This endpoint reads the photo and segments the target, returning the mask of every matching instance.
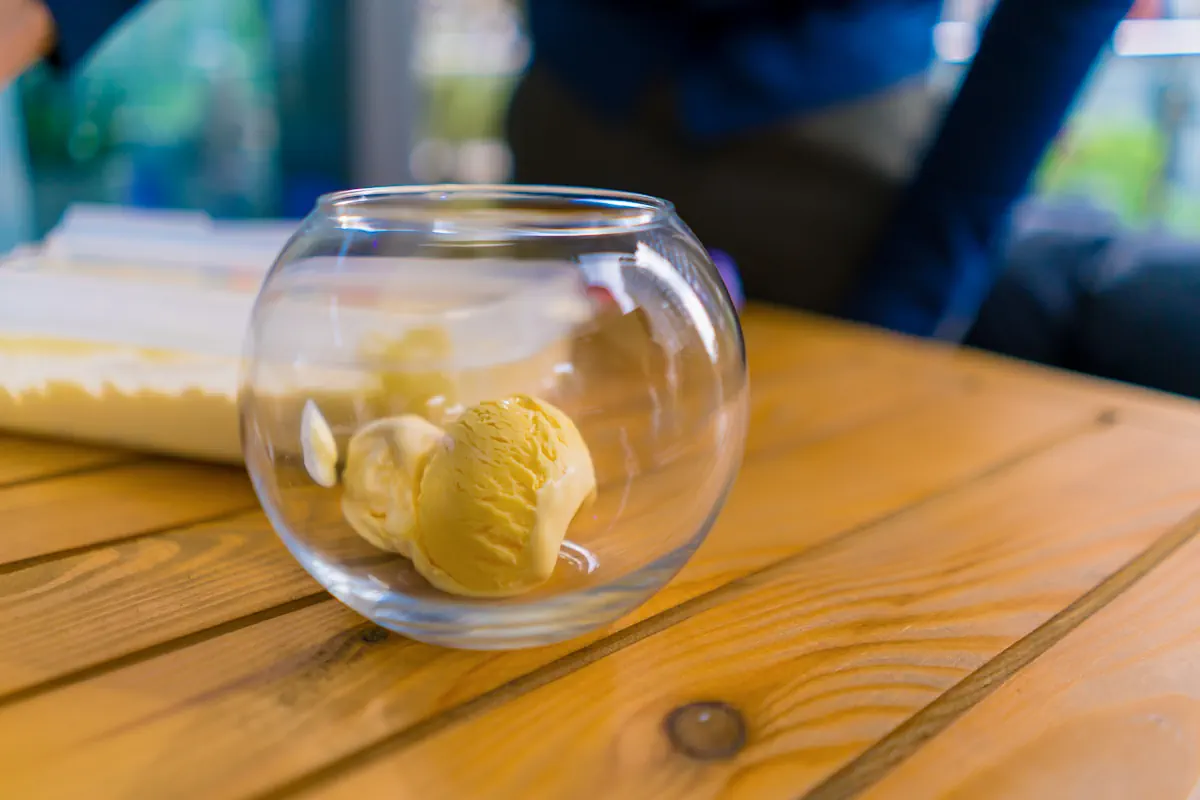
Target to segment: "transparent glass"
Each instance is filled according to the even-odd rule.
[[[703,540],[721,507],[743,453],[747,410],[747,370],[741,330],[729,294],[706,252],[667,202],[645,196],[570,188],[490,186],[436,186],[357,190],[325,196],[282,252],[261,290],[247,337],[240,403],[244,457],[260,500],[282,540],[307,571],[341,601],[384,627],[423,641],[475,650],[539,646],[583,634],[636,608],[676,574]],[[305,460],[305,406],[317,407],[337,447],[327,461],[344,482],[348,441],[366,425],[381,418],[415,413],[440,426],[452,425],[473,403],[527,394],[561,409],[579,429],[594,465],[596,492],[571,520],[549,579],[524,593],[500,598],[468,598],[437,589],[403,556],[377,548],[348,523],[341,500],[348,484],[321,485]],[[421,501],[414,500],[416,526],[421,526]]]

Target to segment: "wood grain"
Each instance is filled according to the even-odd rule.
[[[797,451],[786,447],[767,451],[745,464],[717,527],[674,582],[644,605],[636,616],[655,613],[824,541],[840,533],[878,520],[961,482],[970,482],[993,466],[1053,444],[1057,438],[1070,436],[1090,426],[1100,410],[1094,408],[1043,404],[1022,396],[971,393],[939,399],[892,416],[885,416],[836,436],[816,441]]]
[[[162,534],[172,509],[197,509],[226,495],[211,468],[187,467],[150,492],[132,464],[76,478],[124,473],[105,490],[63,478],[0,490],[0,581],[0,797],[239,797],[322,789],[433,796],[460,785],[477,796],[539,796],[531,787],[654,794],[761,796],[812,784],[1101,578],[1196,502],[1189,449],[1172,436],[1094,422],[1109,409],[1141,409],[1170,430],[1155,401],[1102,387],[1064,390],[1054,378],[1029,378],[1008,366],[769,309],[755,309],[745,320],[753,388],[749,456],[730,502],[708,541],[680,576],[636,613],[601,632],[551,648],[503,654],[439,650],[386,634],[322,595],[282,549],[259,513]],[[731,761],[701,763],[664,750],[663,713],[695,699],[728,700],[750,721],[750,744]],[[185,477],[204,474],[199,492],[187,490]],[[5,513],[25,531],[8,536]],[[578,771],[573,782],[555,783],[569,768]]]
[[[1012,798],[1056,800],[1122,798],[1193,798],[1200,779],[1200,541],[1194,537],[1166,561],[974,708],[866,793],[869,798],[908,798],[917,790],[922,796],[953,798]]]
[[[289,556],[259,512],[233,519],[143,538],[58,559],[0,575],[0,612],[4,633],[0,640],[0,702],[4,696],[141,649],[319,591],[316,585]]]
[[[119,465],[100,471],[54,478],[0,489],[0,565],[167,528],[181,526],[256,507],[256,501],[244,471],[163,460]]]
[[[720,602],[628,647],[523,695],[480,703],[480,714],[419,740],[398,742],[397,749],[327,785],[314,786],[313,796],[342,799],[385,789],[391,797],[795,797],[1115,570],[1200,504],[1200,451],[1168,434],[1117,427],[1087,435],[869,531],[763,572],[721,593]],[[749,744],[731,760],[699,762],[673,751],[664,732],[664,718],[682,704],[704,700],[725,702],[745,716]]]
[[[911,357],[911,348],[902,342],[898,347],[892,337],[878,335],[866,329],[822,318],[756,304],[741,318],[752,383],[773,375],[790,376],[800,369],[807,371],[836,369],[848,364],[859,365],[886,363],[899,365],[898,353],[909,354],[903,362],[929,364],[934,360],[921,356]]]
[[[1000,389],[1041,397],[1052,403],[1104,404],[1119,411],[1125,420],[1184,435],[1200,436],[1200,400],[1163,393],[1138,386],[1045,367],[987,352],[898,336],[876,329],[761,305],[754,307],[747,315],[747,331],[752,330],[765,352],[751,353],[751,359],[776,370],[792,349],[826,348],[828,352],[846,354],[846,360],[888,363],[894,368],[917,369],[931,378],[951,374],[974,381],[983,389]]]
[[[1196,510],[1157,539],[1135,557],[1026,636],[1009,647],[924,707],[825,780],[805,796],[806,800],[829,800],[858,796],[1001,685],[1030,664],[1078,626],[1142,579],[1200,531],[1200,510]]]
[[[919,369],[901,369],[884,362],[829,365],[820,369],[799,369],[787,375],[774,375],[753,385],[744,458],[753,460],[760,452],[791,449],[944,398],[964,395],[970,388],[961,377],[948,372],[930,376]],[[715,424],[717,417],[710,404],[696,409],[677,409],[684,418],[668,424],[644,402],[623,413],[600,413],[575,417],[591,451],[602,493],[627,482],[633,474],[639,477],[674,466],[677,473],[682,462],[716,463],[727,449],[726,434]],[[697,480],[695,474],[682,476],[686,480]],[[693,463],[693,474],[700,467]]]
[[[835,339],[830,344],[815,336],[781,341],[769,329],[750,326],[746,334],[751,346],[752,416],[746,444],[747,457],[766,447],[780,447],[831,434],[875,417],[969,388],[969,379],[959,372],[941,368],[927,369],[916,363],[897,364],[886,353],[868,351],[855,357],[850,343]],[[725,449],[724,434],[716,434],[715,420],[723,405],[710,393],[711,364],[690,361],[672,366],[673,381],[665,381],[664,357],[612,359],[612,353],[602,352],[604,363],[578,367],[590,379],[552,399],[571,414],[588,443],[601,485],[625,480],[630,473],[660,469],[677,458],[717,461],[716,450]],[[639,341],[641,352],[651,343]]]
[[[0,487],[44,478],[62,474],[97,468],[133,460],[139,457],[134,454],[116,450],[101,449],[54,441],[29,439],[0,435]]]
[[[1026,399],[963,393],[877,419],[861,427],[799,447],[769,448],[748,461],[723,518],[681,579],[615,628],[557,647],[501,654],[446,651],[392,636],[363,643],[364,622],[334,605],[293,613],[39,695],[0,710],[0,796],[17,796],[35,780],[41,797],[70,797],[85,783],[94,797],[239,797],[265,792],[420,724],[546,665],[567,672],[597,656],[588,643],[836,536],[847,529],[890,514],[1088,425],[1094,409],[1043,407]],[[109,626],[126,625],[136,616],[147,632],[176,624],[181,611],[163,603],[152,610],[112,609]],[[52,572],[36,583],[50,608],[59,606]],[[252,585],[277,583],[276,567],[257,572]],[[75,721],[70,735],[50,723],[69,712]],[[803,514],[770,502],[781,495],[794,500]],[[192,616],[175,589],[176,602]]]

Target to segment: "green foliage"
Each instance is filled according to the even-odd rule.
[[[1094,202],[1115,212],[1126,222],[1135,224],[1148,222],[1156,211],[1152,205],[1152,190],[1162,175],[1167,148],[1161,134],[1150,122],[1142,124],[1128,122],[1107,124],[1077,120],[1042,164],[1036,179],[1037,193],[1049,196],[1085,196]]]
[[[503,139],[503,119],[517,79],[511,75],[450,75],[430,76],[425,87],[427,116],[425,122],[425,135],[435,138],[456,141],[475,139]]]

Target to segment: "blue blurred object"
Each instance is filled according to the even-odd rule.
[[[931,30],[939,18],[942,0],[811,0],[783,3],[766,0],[685,0],[649,2],[642,0],[529,0],[527,6],[535,59],[561,79],[592,108],[608,116],[623,117],[637,110],[647,89],[660,79],[677,87],[678,114],[689,135],[716,139],[871,94],[923,73],[934,58]]]
[[[0,91],[0,254],[5,253],[19,243],[28,239],[32,231],[32,221],[25,167],[22,156],[25,151],[23,132],[20,128],[16,107],[17,95],[13,87]]]
[[[972,65],[912,183],[908,187],[846,312],[851,318],[911,334],[958,341],[967,333],[999,270],[996,255],[1014,204],[1025,194],[1037,166],[1065,120],[1068,111],[1099,56],[1132,4],[1132,0],[1001,0],[990,19]]]
[[[1089,205],[1026,201],[1016,214],[1012,239],[1003,258],[1004,268],[965,343],[1017,358],[1200,398],[1200,316],[1200,242],[1185,240],[1164,232],[1129,230],[1112,215]]]
[[[349,184],[348,58],[345,5],[306,0],[272,3],[261,0],[183,0],[137,3],[132,0],[56,0],[50,5],[59,28],[59,47],[49,65],[26,74],[18,84],[29,144],[28,168],[34,209],[33,237],[44,235],[74,201],[145,207],[201,209],[216,218],[303,216],[320,194]]]
[[[745,303],[745,298],[741,281],[736,264],[729,254],[716,248],[709,250],[709,254],[721,277],[737,310],[741,311]]]
[[[72,68],[88,55],[96,42],[116,23],[140,4],[141,0],[42,0],[55,21],[55,48],[50,58],[57,67]]]

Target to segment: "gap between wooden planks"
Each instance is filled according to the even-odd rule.
[[[1007,375],[1004,375],[1002,369],[997,369],[997,371],[983,371],[989,379],[997,379],[995,383],[1000,383],[1008,385],[1014,385],[1014,381],[1008,379]],[[857,336],[857,331],[853,336],[841,337],[838,341],[842,344],[853,344],[854,348],[846,347],[846,355],[855,354],[862,358],[864,352],[858,349],[857,343],[850,340]],[[779,390],[779,404],[786,405],[789,398],[786,389]],[[858,393],[852,393],[851,397],[861,399],[865,397],[867,403],[873,402],[871,395],[858,395]],[[876,349],[882,353],[893,348],[893,344],[889,342]],[[781,349],[777,351],[781,357],[786,355],[786,349]],[[1046,379],[1045,383],[1054,384],[1055,380]],[[751,360],[755,361],[754,356],[755,350],[751,350]],[[1037,388],[1041,392],[1045,387],[1038,385]],[[758,363],[762,363],[764,359],[758,359]],[[1072,399],[1079,399],[1078,397],[1072,396]],[[757,350],[759,354],[764,350]],[[947,372],[954,372],[953,368]],[[961,372],[957,377],[961,379]],[[775,357],[769,354],[768,357]],[[1016,383],[1021,383],[1021,381],[1016,381]],[[1154,419],[1159,419],[1155,415]],[[1037,382],[1042,384],[1042,381]]]
[[[136,462],[111,464],[102,469],[53,477],[0,489],[0,566],[19,566],[22,562],[127,537],[161,531],[253,508],[257,504],[244,472],[170,460],[141,460]]]
[[[871,397],[870,395],[857,395],[857,392],[856,395],[851,395],[852,398],[855,398],[864,397],[870,401]],[[786,391],[785,394],[786,396]]]
[[[137,460],[142,457],[132,453],[45,440],[28,439],[0,434],[0,488],[53,477],[99,469],[115,464]]]
[[[1181,798],[1194,796],[1200,777],[1200,579],[1200,517],[1194,516],[1143,562],[1096,589],[1094,602],[1080,604],[1043,643],[1054,645],[942,730],[939,734],[864,793],[871,800],[912,797],[915,793],[958,800],[1015,797],[1025,800],[1094,800],[1098,798]]]
[[[985,382],[995,388],[1036,393],[1049,402],[1104,403],[1119,410],[1122,419],[1179,434],[1200,436],[1200,400],[1156,391],[1142,387],[1051,368],[987,352],[936,342],[897,336],[881,330],[764,305],[757,305],[753,310],[754,329],[762,339],[780,343],[780,349],[815,338],[837,341],[837,346],[848,352],[889,361],[894,365],[942,371]],[[769,364],[778,354],[768,352],[762,359]]]
[[[476,696],[586,644],[578,641],[556,648],[503,655],[446,652],[391,637],[385,642],[363,641],[363,622],[340,607],[322,604],[199,642],[182,642],[194,646],[108,671],[88,671],[86,683],[58,683],[51,693],[25,692],[0,715],[0,759],[11,752],[15,761],[0,771],[0,784],[39,772],[39,796],[77,792],[80,776],[93,775],[92,791],[168,791],[179,797],[183,781],[199,796],[229,796],[269,788]],[[624,625],[656,613],[837,534],[971,479],[1005,461],[1046,446],[1090,423],[1096,409],[1044,405],[1028,398],[971,393],[953,395],[801,449],[774,448],[747,463],[742,489],[735,490],[728,514],[682,577]],[[137,631],[152,632],[157,619],[167,620],[177,636],[188,624],[193,602],[180,593],[195,571],[174,569],[167,607],[146,607]],[[762,495],[789,496],[807,511],[784,527],[763,508]],[[80,647],[75,670],[127,653],[100,636],[103,654]],[[904,447],[930,448],[939,435],[945,439],[913,468],[896,470]],[[136,612],[115,602],[107,606],[108,625],[127,625]],[[69,709],[73,719],[68,751],[55,720]],[[262,643],[285,640],[294,644],[282,663]],[[19,596],[45,595],[58,578],[51,573],[46,582],[27,586]],[[46,726],[38,736],[22,720],[31,708]],[[790,424],[801,428],[810,423],[800,402]],[[270,571],[253,573],[254,586],[271,587]],[[235,583],[223,593],[235,607],[241,590]],[[112,548],[117,552],[159,539],[152,537]],[[220,560],[209,559],[209,570],[220,571]],[[264,625],[279,633],[265,637]],[[76,765],[62,770],[63,758]]]
[[[0,575],[0,621],[5,635],[0,638],[0,702],[45,683],[145,648],[318,592],[319,588],[279,544],[259,511],[228,520],[138,539]]]
[[[466,796],[752,798],[796,797],[866,749],[950,688],[1070,604],[1116,570],[1107,587],[1138,573],[1194,532],[1194,524],[1170,528],[1200,503],[1200,455],[1190,443],[1156,432],[1117,426],[1069,443],[854,537],[836,541],[819,552],[775,566],[720,592],[723,601],[579,670],[479,703],[474,714],[463,714],[393,743],[293,787],[306,797],[351,798],[385,786],[391,797]],[[749,730],[749,745],[730,761],[705,764],[673,751],[664,733],[664,719],[681,704],[719,700],[741,711]],[[852,792],[830,791],[821,797],[851,797]]]

